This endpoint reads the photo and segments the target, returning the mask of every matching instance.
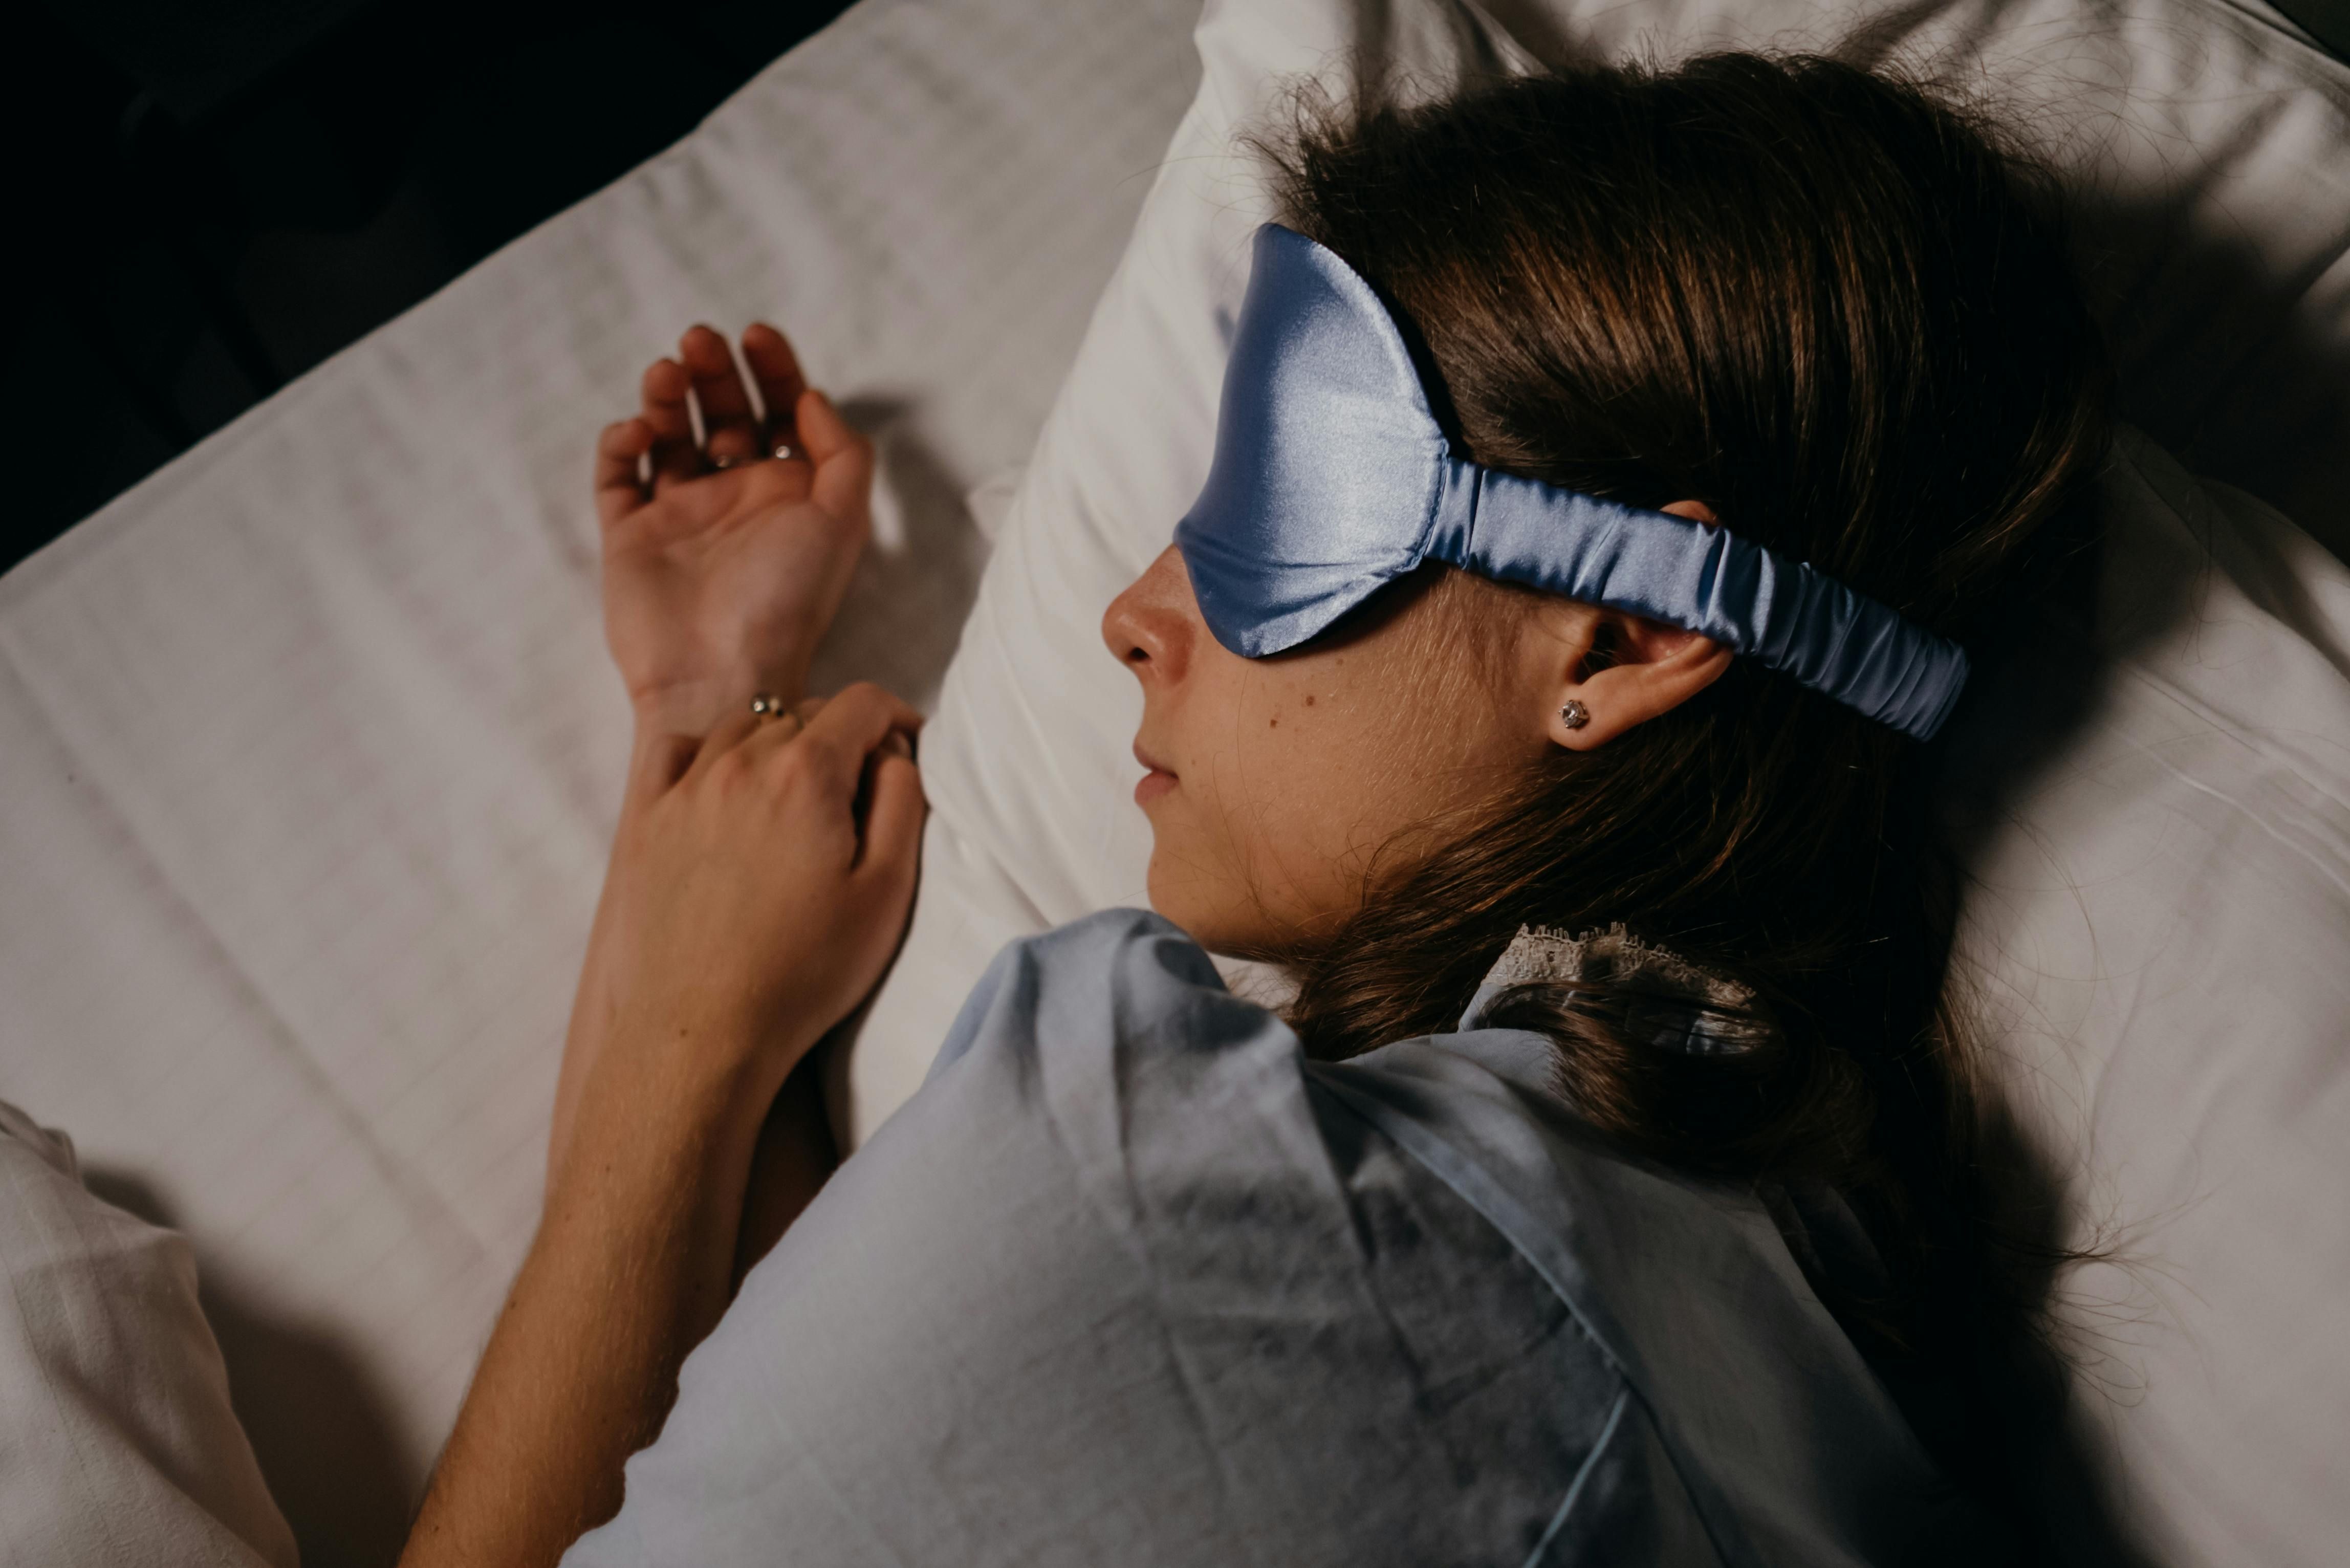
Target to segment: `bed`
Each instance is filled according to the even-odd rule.
[[[964,493],[1025,456],[1196,80],[1190,5],[1170,0],[864,4],[757,78],[683,144],[515,244],[132,491],[0,582],[0,1096],[73,1135],[99,1189],[192,1238],[240,1411],[310,1563],[389,1560],[533,1224],[559,1034],[614,814],[628,717],[601,647],[585,441],[629,405],[637,373],[691,321],[779,320],[882,452],[877,542],[818,681],[875,674],[923,701],[934,694],[985,553]]]
[[[2322,1330],[2350,1263],[2340,1209],[2350,1112],[2339,1034],[2350,933],[2350,590],[2335,554],[2350,546],[2350,75],[2273,12],[2215,0],[1936,5],[1354,5],[1284,0],[1194,13],[1177,3],[867,0],[756,80],[682,145],[519,243],[188,454],[0,582],[0,1096],[74,1134],[96,1189],[192,1239],[239,1410],[309,1563],[380,1561],[397,1540],[535,1218],[556,1055],[617,797],[627,718],[598,640],[584,443],[685,321],[777,318],[882,450],[877,540],[816,679],[882,678],[938,713],[924,747],[935,813],[915,932],[834,1084],[837,1119],[859,1137],[910,1091],[964,986],[1003,939],[1140,894],[1141,822],[1118,803],[1131,698],[1089,638],[1107,591],[1156,548],[1203,467],[1220,337],[1253,198],[1228,138],[1274,78],[1376,51],[1434,76],[1612,51],[1752,40],[1910,52],[2024,95],[2077,179],[2137,437],[2116,476],[2142,529],[2101,645],[2126,676],[2091,694],[2092,732],[2028,784],[1983,783],[1976,959],[2020,1139],[2081,1224],[2187,1217],[2102,1289],[2126,1328],[2094,1342],[2095,1376],[2072,1414],[2084,1548],[2167,1563],[2322,1561],[2350,1519],[2337,1429],[2350,1365]],[[2178,1159],[2167,1130],[2189,1127],[2254,1177]],[[2194,897],[2219,916],[2159,923],[2144,911]],[[2215,981],[2178,958],[2179,942],[2238,966]],[[2198,485],[2161,447],[2242,490]]]

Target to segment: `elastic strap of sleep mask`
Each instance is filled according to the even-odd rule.
[[[1175,532],[1205,621],[1222,644],[1244,657],[1260,658],[1305,642],[1385,585],[1430,560],[1696,631],[1901,732],[1929,740],[1946,720],[1969,676],[1965,651],[1885,605],[1730,530],[1488,469],[1452,455],[1397,325],[1368,284],[1326,247],[1278,224],[1256,232],[1253,273],[1232,340],[1210,477]]]

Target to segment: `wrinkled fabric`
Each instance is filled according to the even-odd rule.
[[[1965,1560],[1982,1544],[1863,1363],[1805,1286],[1772,1223],[1750,1198],[1634,1167],[1592,1142],[1547,1089],[1547,1048],[1535,1035],[1490,1029],[1399,1044],[1341,1065],[1310,1064],[1278,1018],[1227,993],[1203,952],[1157,916],[1115,910],[1008,948],[969,1000],[927,1085],[837,1175],[749,1279],[716,1332],[684,1365],[678,1402],[658,1442],[629,1462],[621,1513],[573,1548],[571,1568],[653,1563],[885,1564],[1845,1563]]]
[[[234,1408],[221,1352],[198,1299],[194,1252],[182,1236],[134,1217],[89,1191],[70,1138],[0,1103],[0,1565],[12,1568],[296,1568],[296,1540],[273,1500]]]
[[[1885,606],[1730,530],[1490,470],[1451,454],[1400,332],[1369,285],[1328,249],[1279,224],[1257,229],[1253,269],[1228,358],[1211,472],[1200,496],[1175,530],[1203,618],[1222,645],[1247,658],[1265,657],[1311,639],[1385,584],[1431,561],[1653,618],[1701,634],[1900,731],[1928,740],[1946,720],[1967,680],[1966,654]]]

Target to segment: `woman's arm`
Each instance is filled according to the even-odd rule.
[[[910,910],[923,806],[908,737],[919,719],[888,694],[868,686],[762,721],[746,710],[753,692],[795,698],[865,536],[871,448],[803,382],[781,336],[760,327],[743,344],[772,419],[759,424],[723,340],[701,327],[644,377],[644,412],[605,431],[598,457],[607,631],[639,721],[621,817],[583,970],[557,1090],[543,1220],[478,1369],[402,1561],[410,1564],[548,1563],[619,1506],[625,1458],[655,1436],[674,1397],[679,1365],[723,1314],[735,1282],[819,1187],[834,1162],[809,1051],[879,980]],[[689,386],[702,409],[708,449],[696,447],[685,406]],[[781,441],[794,456],[757,462]]]
[[[713,1326],[730,1296],[754,1148],[781,1085],[826,1030],[854,1007],[885,966],[910,909],[923,806],[906,737],[919,719],[879,689],[860,686],[830,701],[811,722],[732,720],[700,746],[673,784],[632,799],[615,846],[610,901],[631,940],[609,950],[615,1012],[578,1094],[568,1148],[550,1189],[540,1230],[494,1333],[402,1561],[408,1564],[551,1563],[578,1534],[617,1511],[625,1457],[658,1434],[684,1355]],[[657,780],[683,748],[640,745],[638,765]]]

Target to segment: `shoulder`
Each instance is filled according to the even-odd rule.
[[[1114,1226],[1131,1231],[1158,1210],[1196,1202],[1201,1186],[1269,1191],[1325,1179],[1326,1170],[1297,1039],[1276,1015],[1228,992],[1206,954],[1180,929],[1154,913],[1118,909],[1010,946],[973,991],[921,1094],[900,1113],[909,1135],[934,1147],[970,1137],[1014,1137],[1047,1161]]]
[[[577,1549],[576,1563],[768,1561],[778,1539],[815,1562],[970,1564],[1616,1561],[1661,1546],[1668,1559],[1917,1560],[1919,1534],[1962,1540],[1929,1467],[1749,1198],[1630,1163],[1580,1131],[1546,1085],[1543,1042],[1494,1030],[1403,1043],[1337,1067],[1312,1064],[1279,1018],[1227,992],[1203,952],[1157,916],[1114,910],[1007,949],[972,995],[929,1082],[838,1174],[761,1267],[681,1376],[679,1401],[659,1442],[629,1462],[627,1507]]]
[[[687,1364],[669,1429],[629,1466],[629,1509],[581,1563],[667,1554],[730,1562],[719,1542],[788,1529],[823,1560],[981,1563],[1329,1562],[1526,1554],[1616,1409],[1621,1380],[1523,1258],[1469,1206],[1312,1082],[1294,1034],[1274,1016],[1226,992],[1203,952],[1157,916],[1118,910],[1012,947],[972,994],[928,1085],[861,1149],[752,1277],[716,1334]]]
[[[1274,1098],[1293,1106],[1301,1054],[1295,1038],[1274,1013],[1229,993],[1208,955],[1181,930],[1153,912],[1111,909],[1007,946],[975,986],[941,1047],[922,1092],[908,1107],[916,1122],[951,1116],[947,1105],[972,1095],[1002,1094],[998,1082],[1016,1083],[1060,1135],[1090,1146],[1089,1114],[1114,1103],[1148,1115],[1178,1104],[1276,1089]]]

